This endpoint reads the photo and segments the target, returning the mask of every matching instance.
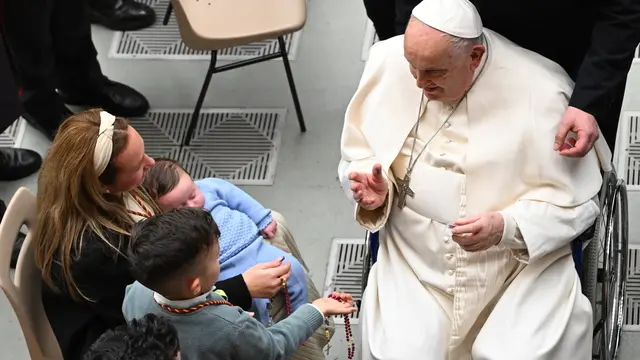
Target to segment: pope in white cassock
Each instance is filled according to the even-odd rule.
[[[466,0],[425,0],[415,8],[406,34],[373,45],[358,89],[348,107],[341,142],[342,157],[338,173],[348,196],[356,200],[355,216],[360,225],[371,231],[381,231],[377,263],[372,268],[362,307],[362,360],[591,360],[592,309],[588,300],[582,294],[569,243],[593,224],[599,213],[596,197],[602,184],[599,161],[594,150],[578,159],[564,157],[553,150],[555,132],[567,106],[573,84],[560,65],[520,47],[489,29],[484,29],[475,7]]]

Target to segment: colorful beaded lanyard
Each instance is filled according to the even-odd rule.
[[[132,197],[144,212],[144,213],[139,212],[131,210],[127,210],[128,213],[134,215],[139,216],[145,218],[149,218],[153,216],[152,212],[149,209],[137,196],[132,195]]]

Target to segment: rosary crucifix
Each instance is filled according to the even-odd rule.
[[[397,205],[402,210],[406,204],[406,197],[409,196],[413,198],[415,194],[413,190],[410,187],[410,176],[407,172],[403,178],[395,177],[395,179],[399,189],[398,192],[399,193]]]

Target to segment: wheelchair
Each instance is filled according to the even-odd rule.
[[[625,296],[628,261],[628,201],[625,181],[617,177],[615,170],[604,172],[602,189],[599,194],[600,214],[593,226],[575,239],[572,243],[572,253],[582,285],[582,291],[592,304],[594,320],[593,337],[593,352],[592,359],[605,360],[616,360],[618,352],[625,312]],[[365,240],[366,248],[362,278],[362,292],[364,293],[371,267],[376,262],[379,243],[379,234],[367,232]]]

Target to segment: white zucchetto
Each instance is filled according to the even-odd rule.
[[[424,0],[413,9],[412,14],[414,17],[423,23],[442,32],[461,38],[471,39],[479,37],[482,33],[483,29],[481,18],[474,5],[469,0]]]

